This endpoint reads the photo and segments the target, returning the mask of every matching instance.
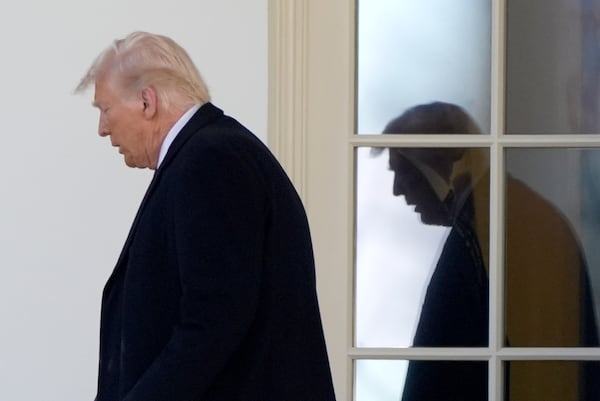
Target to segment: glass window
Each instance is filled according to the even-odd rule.
[[[471,115],[482,132],[490,133],[490,72],[491,2],[483,0],[403,0],[369,0],[358,2],[358,14],[357,43],[358,47],[357,70],[357,133],[362,134],[380,134],[389,121],[412,106],[438,101],[460,105]]]
[[[509,401],[526,401],[533,400],[556,401],[591,401],[600,399],[600,363],[596,361],[513,361],[505,363],[505,371],[510,377],[506,380],[508,397],[504,397]]]
[[[409,148],[393,147],[389,149],[375,148],[358,148],[356,156],[357,178],[356,283],[356,343],[358,347],[471,346],[484,347],[488,345],[489,152],[485,148]]]
[[[600,32],[600,6],[598,1],[546,0],[507,0],[506,59],[506,132],[512,134],[583,134],[600,132],[600,49],[597,43]]]
[[[505,182],[506,196],[506,270],[505,275],[506,309],[506,345],[519,347],[560,346],[598,346],[597,313],[600,308],[600,271],[597,267],[600,261],[597,249],[600,242],[600,192],[598,186],[600,179],[599,171],[596,167],[600,162],[600,149],[558,148],[507,149]]]
[[[553,134],[600,134],[600,0],[544,0],[495,2],[476,0],[357,0],[356,63],[356,133],[345,138],[354,149],[354,204],[353,346],[348,355],[354,369],[354,399],[359,401],[482,400],[527,401],[600,401],[600,361],[581,361],[581,347],[588,347],[584,358],[600,360],[598,324],[600,316],[600,148],[598,137],[557,136]],[[541,134],[524,138],[504,134]],[[495,379],[488,389],[488,376]]]
[[[488,397],[488,369],[486,361],[433,361],[413,360],[409,361],[401,360],[357,360],[355,367],[355,401],[410,401],[437,400],[486,401]]]

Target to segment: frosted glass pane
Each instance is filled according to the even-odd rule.
[[[490,76],[491,0],[363,0],[358,2],[357,53],[357,133],[362,134],[380,134],[387,122],[412,106],[433,101],[441,101],[460,105],[471,115],[484,133],[490,133]]]
[[[508,376],[506,394],[505,399],[509,401],[526,401],[533,400],[556,401],[595,401],[600,399],[600,363],[596,361],[512,361],[505,363],[505,371]]]
[[[506,55],[506,131],[510,134],[561,134],[600,133],[600,48],[597,43],[600,32],[600,0],[507,0]]]
[[[506,340],[508,345],[517,347],[556,346],[599,346],[597,325],[600,306],[600,253],[598,245],[600,241],[600,150],[567,148],[545,149],[507,149],[505,183],[506,193],[505,288]]]
[[[488,282],[487,278],[489,231],[489,152],[485,149],[441,148],[400,148],[382,149],[358,148],[357,152],[356,269],[355,333],[357,347],[462,346],[488,346]]]
[[[430,361],[378,360],[357,360],[355,367],[355,401],[431,401],[436,400],[459,401],[484,401],[488,400],[487,378],[488,374],[487,361]]]

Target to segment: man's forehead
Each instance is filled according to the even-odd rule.
[[[93,100],[92,101],[92,106],[96,108],[101,108],[102,103],[103,103],[101,99],[100,99],[95,95]]]
[[[108,86],[105,82],[97,80],[94,85],[94,98],[91,104],[95,107],[99,107],[106,102],[107,92],[108,88],[106,87]]]

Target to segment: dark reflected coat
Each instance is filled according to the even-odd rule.
[[[505,293],[505,341],[509,347],[570,346],[594,347],[599,345],[587,267],[578,240],[567,219],[551,204],[520,181],[507,175],[507,218],[505,243],[506,255],[505,265],[498,267],[504,271]],[[467,207],[458,217],[451,230],[428,286],[413,345],[420,347],[487,347],[489,322],[488,303],[487,232],[476,233],[473,214]],[[600,362],[589,362],[585,364],[538,365],[533,370],[515,362],[504,363],[505,399],[513,401],[545,400],[568,401],[590,401],[600,399]],[[488,399],[488,374],[487,361],[410,361],[402,401],[484,401]],[[474,198],[479,207],[481,219],[489,219],[489,175],[485,174],[474,188]],[[489,224],[486,220],[482,225],[488,231]]]

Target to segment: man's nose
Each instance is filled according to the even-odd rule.
[[[110,132],[106,126],[100,122],[98,128],[98,132],[99,136],[104,137],[110,135]]]

